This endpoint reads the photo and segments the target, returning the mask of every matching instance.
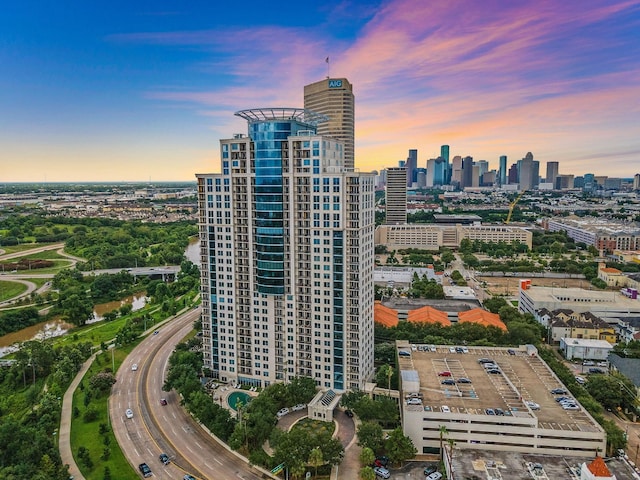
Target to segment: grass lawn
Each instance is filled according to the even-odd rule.
[[[301,429],[310,433],[316,434],[323,430],[328,432],[332,436],[335,429],[335,422],[326,422],[315,420],[308,418],[303,418],[291,428],[297,429]]]
[[[71,448],[76,462],[87,480],[104,480],[104,467],[109,467],[112,479],[133,480],[139,478],[135,470],[130,466],[120,448],[110,427],[110,421],[108,417],[108,393],[99,398],[91,398],[90,402],[85,407],[85,392],[80,387],[74,392],[73,403],[73,410],[77,408],[79,412],[78,416],[73,416],[71,428]],[[90,377],[103,370],[112,367],[111,351],[99,354],[82,381],[86,391]],[[116,371],[135,345],[128,345],[125,349],[119,348],[114,350],[114,358]],[[93,465],[91,469],[87,468],[78,457],[78,449],[82,446],[88,450]],[[83,417],[88,408],[96,411],[97,415],[96,419],[88,423],[84,421]],[[110,452],[108,459],[102,459],[106,447]],[[108,431],[100,433],[105,426]]]
[[[27,290],[27,286],[21,283],[9,281],[0,280],[0,302],[8,300],[15,297],[19,295]]]

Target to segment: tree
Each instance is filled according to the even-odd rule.
[[[440,452],[441,456],[441,461],[443,460],[444,456],[444,452],[443,448],[444,438],[448,435],[448,431],[446,427],[447,426],[441,425],[439,429]]]
[[[386,381],[388,389],[388,395],[390,395],[391,379],[395,370],[389,365],[385,364],[380,367],[378,371],[377,380],[378,385],[380,385],[380,379]]]
[[[375,455],[374,451],[370,448],[368,447],[364,447],[361,451],[359,458],[362,465],[366,467],[372,465],[375,460]]]
[[[116,381],[114,374],[110,372],[103,371],[96,374],[92,376],[89,380],[89,385],[91,388],[99,393],[104,393],[110,391],[111,387]]]
[[[402,465],[404,461],[415,457],[417,451],[411,439],[403,434],[402,428],[398,427],[392,431],[385,443],[385,449],[391,462]]]
[[[324,464],[324,460],[322,451],[319,447],[315,447],[310,452],[308,460],[308,464],[315,469],[315,477],[317,477],[317,471],[318,467]]]
[[[376,452],[380,450],[383,444],[383,429],[378,423],[365,421],[358,428],[357,432],[358,440],[358,444],[364,448],[369,448],[373,451]]]
[[[371,466],[365,466],[360,470],[359,475],[360,480],[376,480],[376,476],[375,472]]]

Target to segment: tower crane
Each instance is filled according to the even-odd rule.
[[[518,195],[513,202],[510,203],[507,217],[505,221],[505,224],[509,224],[515,207],[522,197],[526,190],[522,190]]]

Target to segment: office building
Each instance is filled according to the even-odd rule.
[[[633,180],[633,185],[632,187],[634,191],[640,190],[640,174],[635,174]]]
[[[463,161],[461,156],[454,156],[452,160],[451,167],[451,172],[450,183],[460,186],[462,185],[462,169]]]
[[[532,246],[532,233],[526,229],[509,225],[490,225],[451,223],[449,224],[415,224],[393,225],[379,225],[375,230],[375,245],[385,245],[388,250],[414,249],[431,250],[438,250],[442,247],[457,249],[463,239],[468,239],[472,242],[476,240],[487,243],[496,243],[501,242],[508,243],[515,242],[526,244],[529,250]]]
[[[374,174],[356,172],[343,166],[344,146],[342,141],[316,134],[316,126],[323,118],[306,110],[291,108],[246,109],[235,114],[248,122],[248,135],[237,134],[233,138],[220,140],[222,174],[197,174],[202,268],[202,306],[204,364],[218,380],[262,387],[298,376],[313,377],[319,387],[336,391],[361,389],[373,373]]]
[[[520,190],[531,190],[537,187],[539,182],[539,162],[533,159],[532,153],[528,152],[524,158],[518,162],[518,173],[520,188]]]
[[[385,199],[386,213],[386,218],[385,223],[390,225],[407,223],[407,189],[406,182],[407,171],[405,167],[387,168],[387,179]]]
[[[610,254],[615,250],[640,250],[640,230],[635,224],[595,217],[584,217],[570,216],[542,220],[544,228],[552,232],[565,231],[570,238],[594,247]]]
[[[406,170],[407,168],[407,187],[411,188],[416,180],[417,161],[417,149],[410,149],[408,152],[408,156],[405,165]]]
[[[344,167],[349,168],[354,168],[354,137],[355,99],[352,86],[346,78],[329,78],[304,86],[304,109],[324,115],[329,118],[327,122],[319,123],[317,127],[317,135],[327,136],[342,140],[344,147]]]
[[[466,156],[462,161],[462,177],[460,186],[462,190],[466,187],[473,187],[473,158],[470,156]]]
[[[443,184],[448,185],[451,181],[451,177],[452,171],[451,173],[450,154],[450,149],[449,145],[442,145],[440,151],[440,157],[444,159],[446,163],[446,167],[445,180]]]
[[[554,185],[559,174],[559,162],[547,162],[546,167],[546,183],[550,183]]]
[[[583,177],[584,178],[583,185],[583,190],[588,192],[592,192],[595,191],[597,186],[596,183],[594,174],[590,173],[586,173]]]
[[[499,181],[500,185],[504,185],[507,184],[507,156],[504,155],[499,157]]]
[[[439,186],[447,184],[447,177],[448,165],[445,159],[441,157],[436,158],[438,159],[430,159],[427,161],[426,180],[426,186],[429,187]]]

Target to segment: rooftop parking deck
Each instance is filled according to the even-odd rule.
[[[408,411],[422,410],[426,412],[491,416],[497,423],[525,423],[552,430],[583,431],[601,431],[579,404],[577,409],[564,409],[556,399],[561,396],[573,398],[571,394],[557,395],[550,392],[564,387],[555,375],[535,353],[529,355],[525,348],[516,349],[472,347],[458,348],[447,346],[407,345],[398,349],[408,353],[399,356],[400,370],[414,370],[419,374],[419,392],[408,391],[403,385],[403,408]],[[486,368],[481,359],[491,360],[498,368]],[[406,398],[413,392],[414,398]]]

